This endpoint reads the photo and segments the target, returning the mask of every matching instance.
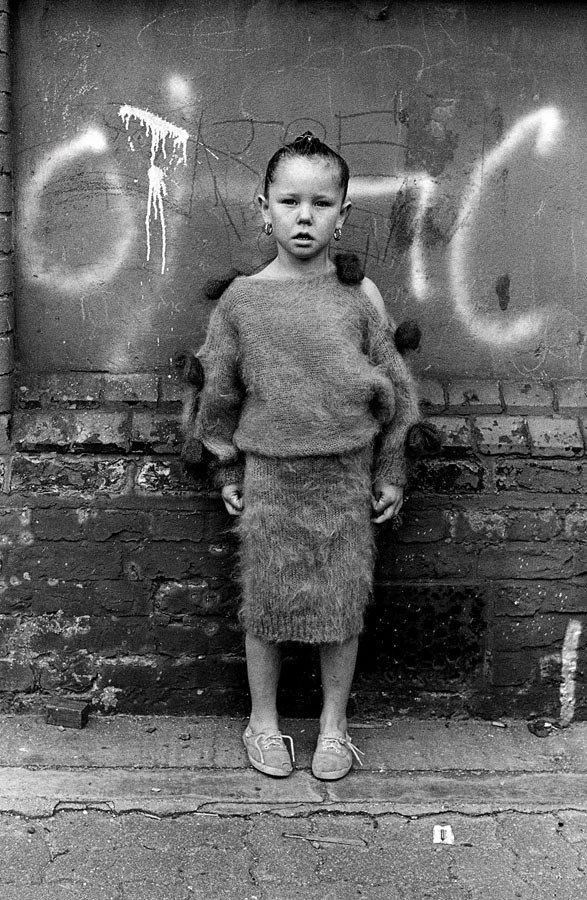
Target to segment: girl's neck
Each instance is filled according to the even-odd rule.
[[[263,271],[263,276],[278,279],[300,278],[311,277],[329,274],[335,271],[335,266],[328,253],[326,253],[315,258],[306,260],[301,260],[287,256],[278,250],[278,255]]]

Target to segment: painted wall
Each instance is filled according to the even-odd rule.
[[[85,697],[101,710],[246,714],[248,704],[242,634],[236,625],[235,546],[229,519],[202,472],[187,472],[178,459],[181,386],[173,363],[177,353],[202,340],[211,306],[202,293],[206,280],[236,266],[256,267],[274,253],[261,230],[255,200],[267,158],[283,140],[311,128],[341,150],[351,163],[354,209],[341,245],[361,255],[395,318],[417,317],[424,331],[423,349],[413,358],[423,409],[445,436],[441,455],[412,465],[402,528],[379,532],[375,602],[370,612],[352,699],[358,715],[426,714],[548,715],[564,723],[587,716],[587,376],[583,367],[587,255],[585,171],[587,14],[579,4],[386,4],[381,0],[194,0],[22,0],[11,5],[0,2],[0,710],[37,708],[50,692]],[[308,715],[321,701],[317,667],[293,650],[285,665],[283,712]],[[11,175],[15,186],[16,385],[12,394]],[[12,128],[14,160],[6,149]]]
[[[386,4],[382,1],[215,0],[147,2],[88,0],[21,0],[15,25],[15,117],[16,133],[19,357],[26,370],[166,371],[178,349],[201,340],[209,310],[200,293],[205,280],[235,266],[255,266],[272,254],[271,241],[261,236],[254,200],[267,158],[282,141],[310,127],[345,154],[354,174],[351,190],[355,210],[345,231],[344,248],[358,252],[383,292],[393,317],[417,316],[426,332],[418,370],[435,375],[577,376],[584,372],[587,278],[586,178],[587,100],[584,89],[586,15],[580,4]]]

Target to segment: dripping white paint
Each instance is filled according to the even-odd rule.
[[[118,112],[128,131],[130,120],[135,119],[146,131],[147,136],[151,138],[150,161],[148,172],[148,192],[145,222],[147,242],[147,261],[151,257],[151,218],[160,223],[161,233],[161,274],[165,274],[166,264],[166,250],[167,242],[164,200],[167,193],[166,180],[166,169],[156,162],[159,154],[164,160],[168,160],[167,143],[171,143],[169,162],[187,164],[187,143],[189,136],[188,131],[165,120],[147,110],[123,104]]]

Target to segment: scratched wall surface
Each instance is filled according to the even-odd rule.
[[[18,363],[23,372],[91,371],[117,373],[167,372],[178,350],[201,341],[211,305],[201,296],[204,282],[233,266],[256,267],[273,254],[270,239],[261,236],[255,199],[266,160],[280,142],[310,128],[342,151],[351,165],[354,208],[341,245],[365,258],[368,273],[380,285],[393,318],[418,317],[426,336],[416,367],[430,377],[582,377],[587,321],[587,180],[584,152],[587,136],[587,96],[584,91],[586,14],[580,4],[385,4],[383,0],[280,0],[143,0],[20,0],[14,20],[14,98],[18,328]]]

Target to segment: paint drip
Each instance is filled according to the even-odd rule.
[[[147,136],[151,138],[150,161],[148,172],[148,188],[147,209],[145,221],[147,245],[147,261],[151,257],[151,218],[160,223],[162,247],[161,274],[164,274],[166,266],[166,248],[167,242],[164,200],[167,194],[166,178],[167,170],[156,163],[158,156],[162,156],[164,160],[168,160],[168,147],[170,143],[169,158],[170,163],[187,165],[187,142],[190,134],[187,130],[173,124],[146,110],[124,104],[119,110],[119,115],[128,131],[131,119],[135,119],[145,128]]]

